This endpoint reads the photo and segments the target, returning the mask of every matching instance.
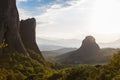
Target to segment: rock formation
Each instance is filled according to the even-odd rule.
[[[0,39],[0,44],[4,38],[5,39],[7,44],[8,44],[8,47],[6,49],[12,50],[16,50],[17,51],[20,53],[28,54],[27,53],[27,52],[21,40],[19,32],[19,16],[16,6],[16,0],[2,0],[0,3],[0,36],[1,34]]]
[[[96,42],[94,37],[92,36],[87,36],[83,41],[81,47],[77,50],[81,52],[81,55],[85,55],[83,54],[91,56],[92,55],[96,54],[96,51],[97,53],[100,49],[100,48]]]
[[[42,56],[40,51],[36,43],[36,31],[35,33],[36,29],[35,31],[36,27],[36,20],[33,18],[25,20],[21,20],[20,25],[20,32],[21,38],[27,50],[28,49],[33,50],[37,53],[38,53]]]
[[[31,54],[32,53],[37,52],[35,53],[39,53],[40,54],[36,57],[39,58],[36,60],[42,61],[43,59],[43,58],[39,49],[37,46],[35,38],[36,38],[35,35],[36,22],[34,18],[26,20],[22,20],[20,23],[19,19],[19,16],[18,11],[16,5],[16,0],[2,0],[0,3],[0,45],[2,44],[3,40],[5,40],[5,44],[8,44],[8,46],[3,48],[0,48],[0,56],[3,53],[7,52],[10,53],[10,51],[17,51],[19,53],[23,53],[28,56],[30,56],[32,58],[36,58],[35,55]],[[31,52],[27,50],[29,49],[35,51],[33,52]]]
[[[94,37],[92,36],[87,36],[83,41],[81,46],[78,50],[67,53],[63,55],[59,56],[60,60],[62,60],[63,63],[73,64],[76,63],[87,63],[85,64],[89,63],[93,63],[97,61],[97,60],[100,56],[99,52],[100,50],[100,48],[96,42]]]

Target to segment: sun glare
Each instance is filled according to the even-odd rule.
[[[109,34],[114,33],[120,33],[119,28],[120,30],[120,21],[119,23],[120,19],[120,14],[119,16],[120,12],[120,9],[119,11],[120,7],[120,6],[117,0],[96,0],[95,5],[94,3],[93,14],[91,19],[91,23],[92,29],[90,29],[97,33],[106,33],[104,34],[108,33],[106,34],[111,33]]]

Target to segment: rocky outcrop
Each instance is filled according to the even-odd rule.
[[[19,53],[24,53],[24,54],[29,56],[33,58],[34,55],[31,55],[29,50],[28,52],[28,49],[32,50],[37,53],[39,53],[41,59],[37,59],[39,60],[43,59],[43,58],[39,49],[37,46],[36,41],[35,31],[36,25],[36,20],[34,18],[25,20],[19,21],[19,16],[18,11],[16,5],[16,0],[2,0],[0,3],[0,44],[2,44],[3,40],[5,40],[5,44],[8,44],[8,46],[3,48],[0,48],[0,54],[1,54],[5,52],[16,51]]]
[[[2,0],[0,3],[0,36],[1,34],[0,39],[0,44],[4,38],[5,39],[7,44],[9,45],[5,48],[11,50],[15,50],[20,53],[23,53],[28,55],[26,50],[21,40],[21,38],[19,32],[19,16],[16,6],[16,0]]]
[[[24,44],[27,49],[33,50],[37,53],[38,53],[42,56],[40,51],[36,43],[36,31],[35,33],[36,29],[35,31],[36,27],[36,20],[33,18],[25,20],[21,20],[20,25],[20,33],[22,40]]]
[[[99,52],[100,52],[100,48],[98,44],[96,42],[94,37],[92,36],[87,36],[83,41],[81,46],[78,50],[67,53],[60,56],[58,56],[59,60],[63,63],[68,64],[72,64],[81,63],[85,64],[98,62],[100,59],[99,59],[101,55]]]
[[[91,56],[96,54],[96,51],[97,53],[100,49],[99,45],[97,44],[94,37],[92,36],[87,36],[83,41],[81,46],[78,50],[81,54],[82,55],[86,55],[87,57],[87,55]]]

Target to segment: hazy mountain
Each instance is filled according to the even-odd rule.
[[[47,39],[37,38],[37,43],[40,45],[48,45],[61,46],[71,48],[75,48],[73,47],[78,48],[79,46],[80,44],[81,46],[81,40],[75,39],[63,39],[55,40],[51,40]]]
[[[82,40],[76,39],[59,39],[61,40],[56,40],[64,46],[69,47],[74,47],[79,48],[80,44],[81,46]]]
[[[120,49],[116,49],[108,48],[100,49],[99,45],[97,44],[94,38],[95,37],[89,36],[87,36],[82,42],[82,44],[80,48],[74,51],[70,52],[67,53],[56,57],[58,61],[62,62],[60,63],[69,64],[77,64],[75,63],[89,64],[104,63],[108,61],[113,53],[114,53]]]
[[[39,49],[40,47],[41,51],[49,51],[61,49],[66,47],[54,45],[47,45],[39,44]]]
[[[37,43],[42,46],[43,45],[47,46],[48,45],[50,47],[51,46],[52,47],[52,46],[61,46],[61,47],[67,47],[67,48],[79,48],[82,43],[82,40],[79,40],[79,39],[59,39],[59,40],[49,40],[49,39],[42,39],[42,38],[37,38]],[[119,44],[120,43],[120,39],[116,40],[117,41],[109,42],[109,43],[98,43],[101,48],[120,48],[120,44]],[[48,49],[47,47],[45,50]],[[42,47],[41,47],[42,48]],[[42,49],[41,49],[42,50]],[[51,49],[50,49],[51,50]],[[55,49],[56,50],[56,49]]]
[[[100,46],[104,48],[104,47],[115,48],[120,48],[120,39],[117,40],[112,42],[106,43],[99,43]]]
[[[37,38],[37,43],[41,45],[54,45],[61,46],[57,41],[53,40],[45,39],[41,38]]]
[[[83,41],[81,47],[75,51],[69,52],[71,53],[64,54],[61,56],[60,57],[60,61],[63,63],[71,64],[78,63],[86,63],[93,62],[97,57],[98,59],[99,54],[97,53],[100,51],[100,47],[98,45],[95,41],[94,37],[90,36],[87,36]]]
[[[55,57],[63,54],[69,52],[76,50],[76,48],[63,48],[61,49],[48,51],[42,51],[43,56],[47,59],[48,58],[54,58]]]

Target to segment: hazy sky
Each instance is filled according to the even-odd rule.
[[[17,3],[21,19],[25,19],[29,17],[35,17],[37,20],[37,37],[55,39],[61,38],[66,39],[73,39],[71,38],[78,39],[82,39],[86,36],[89,35],[93,35],[99,43],[100,42],[108,42],[116,40],[120,38],[120,1],[118,0],[18,0]]]

